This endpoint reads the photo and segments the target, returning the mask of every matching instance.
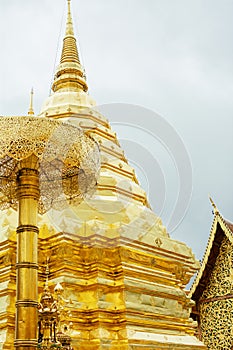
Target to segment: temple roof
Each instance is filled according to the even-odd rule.
[[[190,296],[193,300],[197,301],[199,300],[209,281],[210,276],[213,269],[215,265],[217,257],[218,257],[222,241],[226,236],[233,245],[233,224],[223,218],[213,201],[211,200],[214,210],[214,217],[211,229],[209,238],[202,262],[201,267],[198,273],[190,290]]]

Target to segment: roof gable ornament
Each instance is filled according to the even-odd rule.
[[[215,203],[211,197],[210,195],[209,198],[209,199],[213,207],[213,213],[214,215],[218,215],[219,213],[219,211]]]
[[[212,270],[211,269],[217,258],[223,237],[226,236],[233,246],[233,224],[223,218],[216,205],[212,198],[209,196],[210,201],[213,207],[213,211],[214,217],[207,245],[201,264],[201,268],[197,274],[189,293],[190,298],[194,300],[199,299],[204,289],[208,282],[208,279]]]

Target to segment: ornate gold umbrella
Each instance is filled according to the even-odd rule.
[[[83,133],[81,129],[71,124],[45,118],[31,117],[0,117],[0,209],[4,210],[10,207],[17,209],[19,214],[17,232],[17,258],[16,269],[17,273],[16,292],[16,325],[15,346],[19,349],[35,349],[37,345],[37,307],[38,303],[37,286],[38,263],[37,254],[37,239],[38,235],[37,218],[38,213],[44,213],[51,208],[60,209],[69,202],[79,202],[93,189],[96,183],[100,164],[99,157],[99,148],[95,141]]]

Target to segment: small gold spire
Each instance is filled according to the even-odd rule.
[[[63,289],[62,285],[58,282],[55,287],[54,290],[54,292],[58,294],[62,293],[64,289]]]
[[[29,116],[32,115],[30,116],[34,115],[33,102],[33,98],[34,92],[32,87],[30,94],[30,103],[28,113]]]
[[[214,210],[214,214],[216,215],[219,214],[219,211],[216,205],[210,195],[209,198]]]

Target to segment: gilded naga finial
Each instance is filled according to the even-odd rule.
[[[216,205],[210,195],[209,198],[214,210],[214,214],[216,215],[220,212],[219,211]]]
[[[34,92],[32,87],[30,94],[30,103],[28,113],[29,116],[33,116],[34,114],[33,102],[33,98]]]

